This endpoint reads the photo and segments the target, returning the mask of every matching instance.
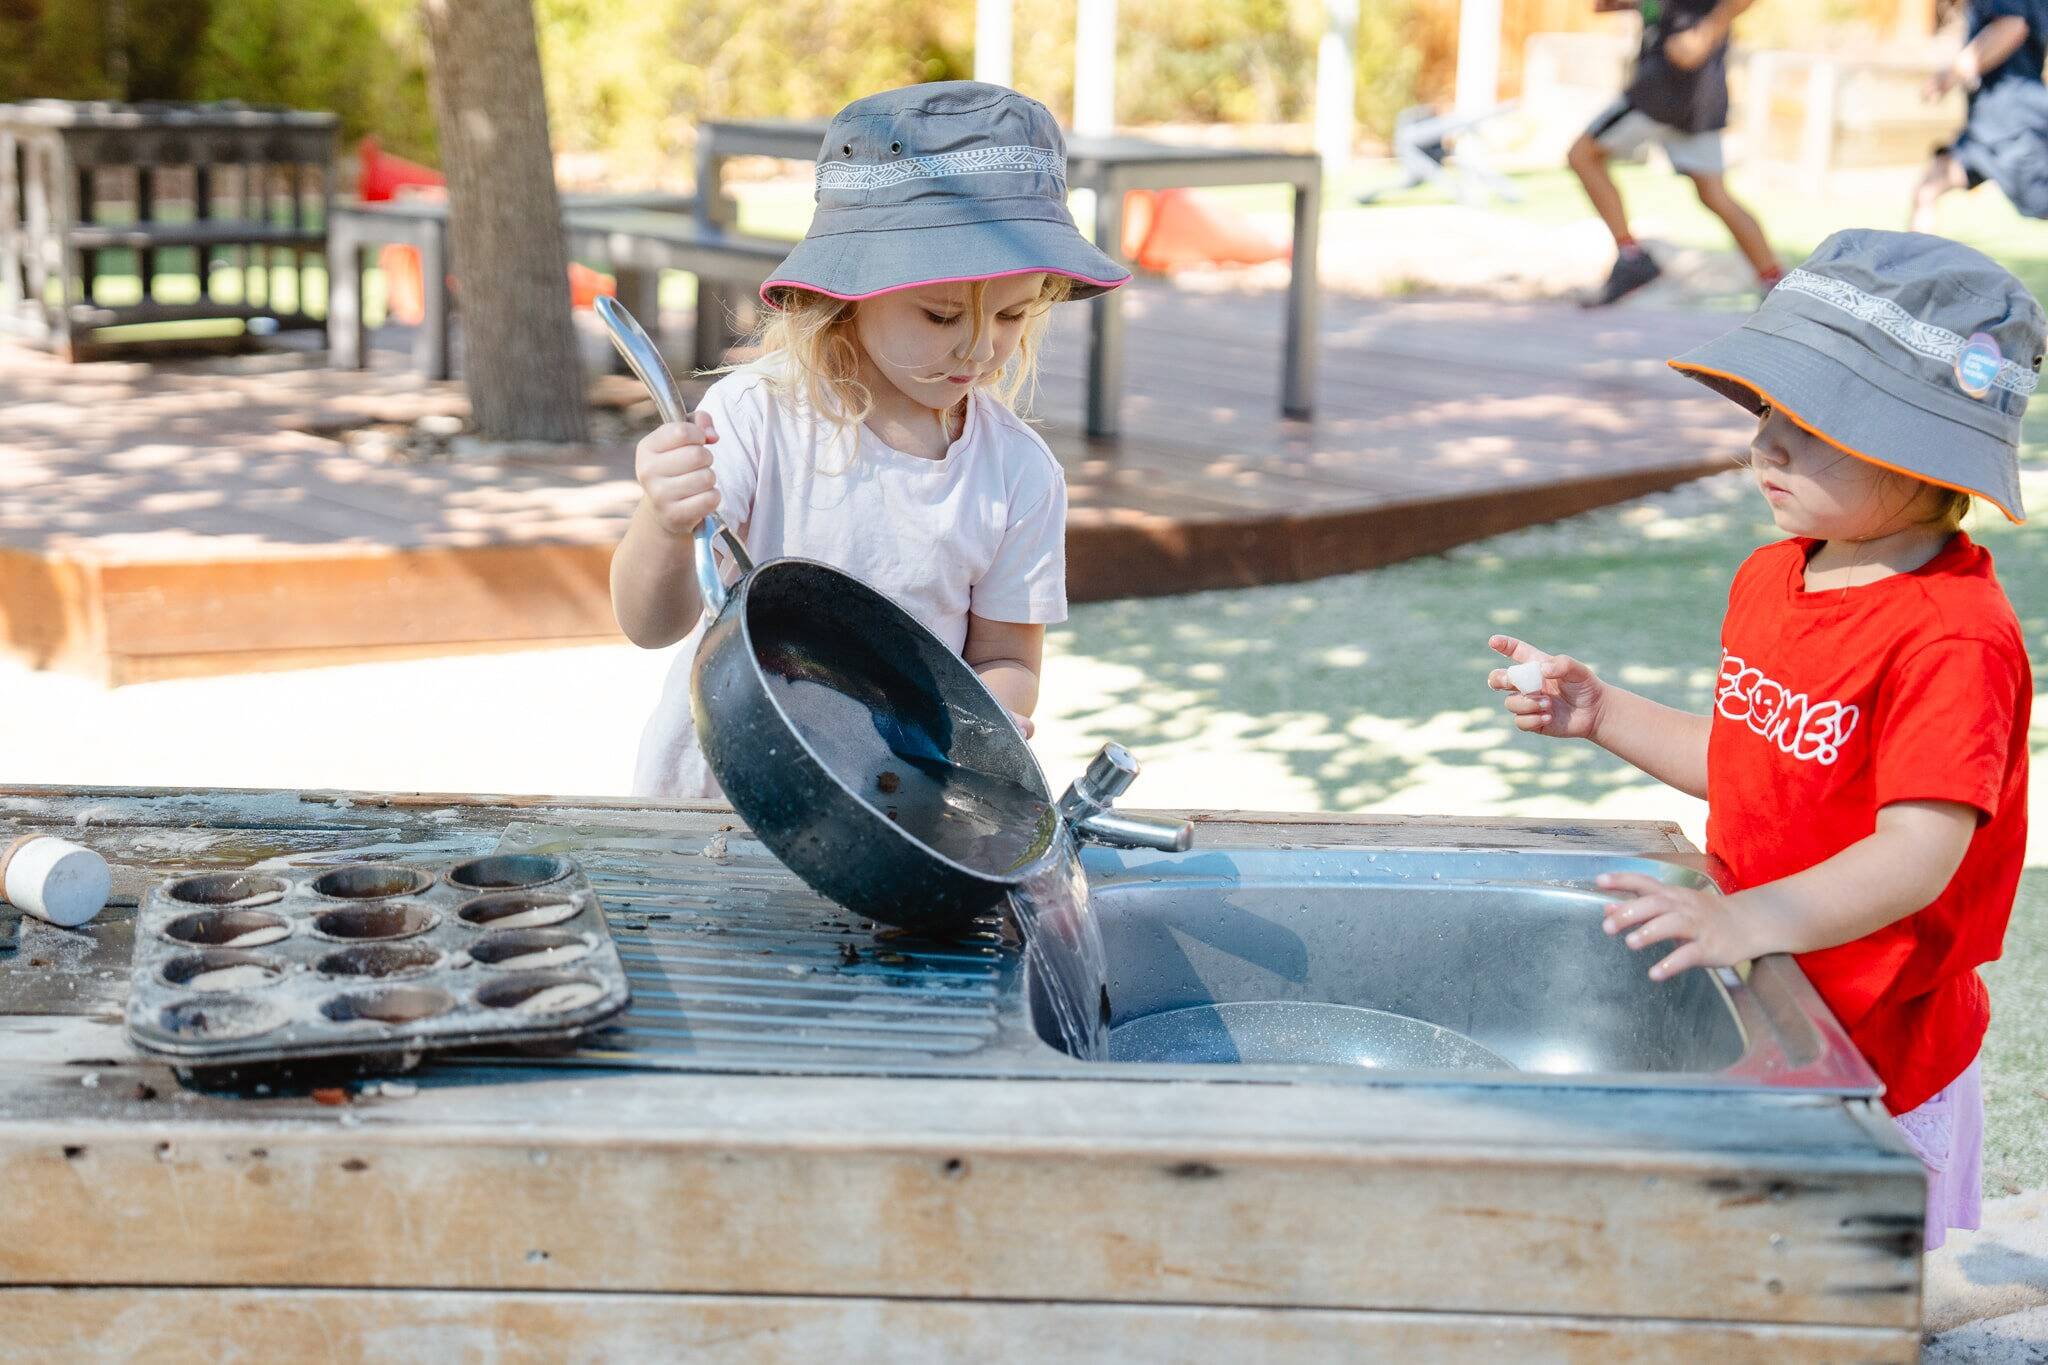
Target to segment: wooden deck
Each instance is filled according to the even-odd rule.
[[[421,384],[386,356],[369,373],[327,371],[316,354],[285,352],[229,360],[65,365],[23,348],[0,350],[0,616],[6,647],[40,665],[86,671],[112,682],[616,637],[606,588],[609,557],[636,494],[625,446],[573,465],[469,461],[410,467],[367,461],[320,434],[362,421],[465,409],[459,386]],[[1733,318],[1630,309],[1590,315],[1563,305],[1327,299],[1319,416],[1307,423],[1277,417],[1279,297],[1139,286],[1129,306],[1130,360],[1122,440],[1081,438],[1080,309],[1066,310],[1047,360],[1038,409],[1071,480],[1070,587],[1075,601],[1302,579],[1372,567],[1670,486],[1723,465],[1745,438],[1741,413],[1665,370],[1661,359],[1731,325]]]

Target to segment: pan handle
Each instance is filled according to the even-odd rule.
[[[600,295],[595,301],[595,310],[606,327],[615,348],[651,394],[663,423],[681,423],[689,417],[688,407],[674,378],[658,348],[631,312],[611,297]],[[752,561],[736,536],[714,516],[707,516],[694,533],[694,560],[700,595],[704,608],[714,616],[722,610],[729,596],[715,562],[715,541],[722,536],[743,576],[753,570]]]
[[[743,578],[754,569],[751,558],[737,536],[713,513],[707,515],[694,534],[694,562],[700,597],[704,610],[713,618],[722,612],[730,595],[730,591],[721,577],[715,558],[715,542],[722,537]]]

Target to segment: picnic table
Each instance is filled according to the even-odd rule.
[[[1099,249],[1120,260],[1125,196],[1128,191],[1279,183],[1292,185],[1292,265],[1287,298],[1280,409],[1287,418],[1312,416],[1319,333],[1317,262],[1322,170],[1319,156],[1282,150],[1192,146],[1124,136],[1073,136],[1068,139],[1068,186],[1095,191],[1094,239]],[[736,157],[754,156],[807,161],[814,159],[829,126],[823,120],[724,120],[701,125],[697,153],[697,213],[706,224],[729,228],[735,209],[721,188],[724,163]],[[1092,300],[1086,405],[1089,436],[1116,436],[1124,374],[1124,335],[1121,291],[1111,291]],[[714,289],[718,307],[731,307],[731,301]],[[710,305],[700,294],[700,310]]]
[[[694,196],[652,192],[616,194],[564,194],[561,199],[563,224],[571,255],[604,261],[615,274],[617,296],[655,336],[659,336],[658,282],[661,269],[678,269],[731,284],[760,284],[782,257],[785,244],[750,238],[707,224],[693,212]],[[372,247],[401,244],[420,252],[423,316],[413,342],[414,369],[426,378],[447,379],[452,374],[449,211],[445,197],[428,196],[380,203],[336,203],[329,213],[327,247],[332,269],[328,323],[330,363],[337,368],[363,368],[368,351],[361,282]],[[720,310],[700,308],[690,364],[715,364],[732,339]]]

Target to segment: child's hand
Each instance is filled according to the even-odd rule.
[[[1693,71],[1703,66],[1712,55],[1718,36],[1704,23],[1673,35],[1666,41],[1664,55],[1674,66],[1683,71]]]
[[[720,439],[710,417],[703,413],[681,423],[662,425],[643,437],[636,447],[636,477],[662,526],[676,536],[689,537],[719,504],[710,446]]]
[[[1035,724],[1029,716],[1011,710],[1008,714],[1023,738],[1029,740],[1035,735]]]
[[[1771,950],[1761,917],[1744,897],[1716,895],[1693,888],[1667,884],[1639,873],[1603,874],[1595,880],[1599,889],[1632,894],[1636,899],[1606,905],[1603,929],[1610,935],[1628,931],[1625,943],[1634,950],[1671,939],[1681,944],[1649,969],[1652,980],[1664,981],[1689,968],[1733,966]]]
[[[1540,694],[1522,694],[1508,678],[1508,669],[1495,669],[1488,675],[1488,687],[1509,694],[1503,702],[1521,730],[1556,737],[1592,739],[1597,728],[1598,714],[1604,686],[1590,667],[1566,655],[1549,655],[1513,637],[1494,635],[1488,645],[1515,664],[1539,662],[1544,682]]]

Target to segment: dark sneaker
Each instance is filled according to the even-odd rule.
[[[1620,254],[1601,289],[1581,302],[1581,306],[1589,308],[1609,306],[1657,279],[1662,274],[1661,269],[1646,251],[1633,251]]]

